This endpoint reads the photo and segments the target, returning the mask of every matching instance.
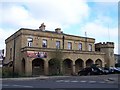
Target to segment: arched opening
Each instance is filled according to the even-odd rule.
[[[75,62],[75,69],[76,73],[82,69],[84,68],[84,63],[82,59],[77,59]]]
[[[60,74],[60,61],[58,59],[54,58],[52,59],[50,59],[48,63],[49,65],[49,75],[56,75]]]
[[[89,59],[86,61],[86,67],[90,67],[93,63],[93,60]]]
[[[71,75],[72,73],[72,65],[73,67],[72,63],[73,65],[72,60],[68,59],[65,59],[63,62],[63,73],[66,75]]]
[[[33,60],[32,63],[32,75],[44,75],[44,60],[40,58],[37,58]]]
[[[22,62],[22,74],[25,74],[25,59],[23,57]]]
[[[97,66],[102,67],[102,61],[99,59],[98,58],[95,62],[96,65],[97,63]]]

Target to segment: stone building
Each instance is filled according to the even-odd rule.
[[[115,60],[115,64],[120,64],[120,54],[114,54]]]
[[[6,56],[5,63],[13,62],[14,70],[20,74],[24,74],[28,76],[31,75],[50,75],[51,73],[56,71],[56,73],[58,68],[59,73],[66,75],[76,74],[77,72],[83,68],[91,66],[93,64],[97,64],[101,67],[110,66],[114,66],[114,43],[110,42],[104,43],[99,43],[95,44],[95,39],[93,38],[84,37],[71,35],[66,34],[61,31],[61,28],[56,28],[55,31],[49,31],[45,30],[45,26],[43,22],[39,28],[40,29],[32,29],[22,28],[6,39],[5,44],[6,42]],[[55,68],[55,65],[57,60],[60,61],[60,67],[57,67],[57,64]]]

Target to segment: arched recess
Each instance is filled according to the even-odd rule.
[[[75,69],[76,73],[82,69],[84,68],[84,61],[81,59],[77,59],[75,62]]]
[[[48,62],[49,68],[49,75],[55,75],[60,74],[60,61],[56,58],[52,58],[54,59],[50,59]]]
[[[25,74],[25,59],[23,57],[22,62],[22,66],[21,64],[22,68],[22,74]]]
[[[97,66],[102,67],[102,60],[98,59],[95,61],[95,64],[97,64]]]
[[[71,75],[72,73],[73,64],[72,60],[68,59],[65,59],[63,62],[63,73],[66,75]]]
[[[32,75],[44,75],[44,60],[40,58],[37,58],[33,60],[32,63]]]
[[[86,67],[90,67],[93,63],[93,60],[89,59],[86,61]]]

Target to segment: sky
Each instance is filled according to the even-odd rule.
[[[61,29],[64,33],[69,34],[80,36],[85,36],[85,32],[87,33],[87,37],[95,38],[95,43],[104,42],[113,42],[115,43],[115,47],[114,52],[116,54],[120,53],[119,51],[118,53],[118,46],[120,43],[118,43],[118,0],[107,0],[109,1],[101,0],[0,0],[0,40],[1,44],[0,45],[0,49],[5,49],[5,39],[6,39],[11,35],[17,31],[21,28],[27,28],[34,29],[38,29],[42,22],[43,24],[43,21],[46,26],[46,30],[54,31],[57,28],[61,28]]]

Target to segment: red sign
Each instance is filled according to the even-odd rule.
[[[27,57],[34,58],[47,58],[47,53],[45,52],[41,52],[31,51],[27,51]]]

